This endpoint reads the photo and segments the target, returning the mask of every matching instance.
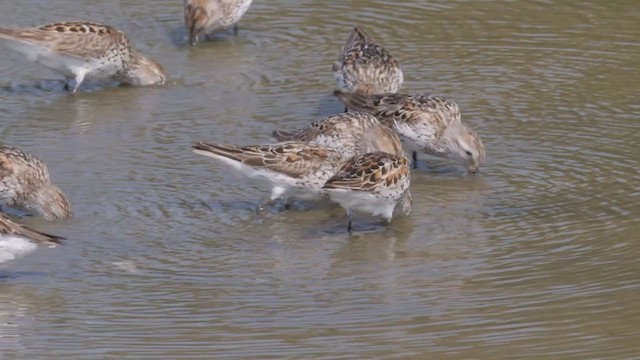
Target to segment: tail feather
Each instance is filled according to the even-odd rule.
[[[16,41],[18,37],[18,33],[20,30],[12,28],[8,28],[0,27],[0,37],[1,39],[12,40]]]
[[[20,29],[4,28],[0,28],[0,44],[11,50],[26,56],[29,61],[35,61],[40,56],[49,54],[51,50],[50,45],[35,36],[36,32],[28,32]]]
[[[344,92],[340,90],[335,90],[333,95],[339,98],[347,108],[351,110],[364,112],[371,113],[374,111],[374,105],[372,101],[371,102],[371,97],[359,92]]]
[[[67,238],[59,236],[30,229],[25,227],[25,228],[34,233],[34,236],[32,236],[32,239],[37,241],[43,245],[57,246],[63,244],[63,240]]]
[[[0,234],[7,235],[13,235],[22,237],[30,240],[40,245],[47,245],[54,246],[61,245],[64,237],[54,235],[38,231],[13,221],[4,215],[0,213]]]
[[[275,130],[272,132],[272,136],[279,142],[284,141],[288,141],[295,140],[295,135],[298,133],[294,132],[279,130]]]
[[[354,26],[354,27],[349,36],[343,48],[343,51],[347,49],[353,45],[357,43],[368,42],[372,42],[372,40],[370,36],[363,30],[357,26]]]
[[[194,153],[206,156],[213,157],[221,156],[233,160],[238,161],[242,161],[239,155],[242,153],[242,150],[238,147],[234,145],[212,144],[214,143],[197,142],[192,146]]]

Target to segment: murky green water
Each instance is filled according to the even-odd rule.
[[[157,359],[302,359],[432,358],[437,359],[617,359],[638,357],[640,217],[640,115],[638,66],[640,57],[640,6],[634,1],[547,2],[457,1],[430,3],[419,1],[256,1],[245,17],[238,37],[228,36],[192,49],[178,44],[184,35],[181,1],[22,0],[1,5],[0,24],[28,26],[66,19],[88,19],[108,23],[126,31],[141,50],[160,60],[172,75],[169,85],[157,88],[91,88],[73,97],[63,93],[57,75],[5,52],[0,53],[0,140],[40,155],[49,165],[54,178],[72,201],[76,217],[55,224],[31,217],[25,223],[70,238],[65,247],[45,250],[0,268],[0,358]],[[413,177],[414,208],[410,217],[396,221],[390,231],[347,236],[343,210],[327,204],[304,211],[255,213],[254,209],[268,194],[211,160],[191,153],[190,144],[197,139],[245,144],[269,142],[272,128],[295,128],[343,108],[330,94],[336,85],[329,68],[353,24],[359,24],[398,58],[405,72],[405,91],[438,93],[456,99],[465,118],[483,137],[489,156],[481,177],[462,177],[461,169],[447,162],[429,159]]]

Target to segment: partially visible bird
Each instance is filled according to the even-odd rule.
[[[327,117],[313,122],[298,131],[291,132],[275,130],[272,134],[279,141],[304,141],[312,144],[334,148],[342,155],[344,159],[348,159],[356,155],[370,152],[381,151],[397,155],[405,155],[402,143],[397,133],[389,127],[380,123],[378,119],[372,115],[362,112],[348,112]]]
[[[389,227],[394,216],[401,216],[408,215],[411,210],[410,178],[409,159],[403,156],[394,155],[382,152],[375,152],[355,156],[344,163],[336,173],[327,181],[323,187],[329,194],[330,199],[338,203],[347,210],[348,220],[348,231],[352,231],[352,220],[354,212],[363,212],[376,216],[380,216],[386,220],[387,227]]]
[[[344,90],[352,92],[358,91],[367,94],[390,93],[398,92],[403,82],[403,73],[396,59],[392,57],[386,49],[376,43],[360,27],[354,27],[340,53],[337,60],[333,63],[332,68],[339,87]]]
[[[0,27],[0,43],[12,50],[22,54],[30,61],[36,62],[45,67],[63,74],[67,80],[65,88],[75,93],[85,79],[110,79],[137,86],[157,84],[163,84],[167,78],[162,66],[151,58],[140,53],[133,48],[131,42],[125,34],[108,25],[83,21],[70,21],[45,25],[35,28],[8,28]]]
[[[484,145],[479,135],[469,127],[462,123],[459,109],[456,103],[449,99],[443,97],[431,95],[414,95],[394,93],[368,95],[360,93],[349,93],[336,90],[334,94],[351,110],[366,112],[375,116],[383,123],[397,131],[408,149],[412,153],[414,168],[417,162],[417,152],[425,153],[430,155],[452,159],[464,164],[468,171],[477,175],[481,164],[486,156]]]
[[[22,210],[34,215],[39,215],[48,220],[62,219],[71,216],[71,208],[68,200],[64,193],[52,183],[47,167],[40,159],[15,147],[6,145],[0,145],[0,207],[9,207]]]
[[[28,254],[36,250],[39,245],[53,247],[60,245],[64,238],[30,229],[29,227],[19,224],[11,220],[0,212],[0,263],[15,259]]]
[[[185,25],[188,31],[189,41],[191,45],[196,45],[201,35],[208,36],[232,27],[236,35],[238,31],[238,23],[251,5],[252,0],[184,0],[184,17]]]
[[[193,145],[195,153],[215,158],[230,166],[244,175],[260,182],[271,190],[270,200],[283,199],[286,205],[287,200],[314,200],[326,198],[326,193],[322,188],[326,181],[332,176],[343,161],[341,154],[334,149],[302,142],[292,141],[266,145],[237,146],[198,142]]]

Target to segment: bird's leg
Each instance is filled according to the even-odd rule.
[[[234,36],[237,36],[238,34],[238,24],[236,24],[235,26],[234,24],[233,31]]]
[[[349,209],[348,211],[347,209],[348,223],[347,229],[349,233],[351,233],[353,228],[352,227],[352,221],[353,215],[351,210]]]
[[[384,220],[386,220],[386,228],[388,231],[391,225],[392,218],[388,218]]]
[[[412,160],[413,164],[412,165],[413,169],[417,169],[417,153],[418,152],[414,151],[412,153]]]
[[[344,112],[347,113],[348,112],[348,108],[345,106]]]
[[[76,75],[74,81],[75,79],[75,85],[71,91],[70,88],[70,82],[67,82],[67,84],[64,88],[68,91],[70,91],[75,94],[81,84],[82,83],[86,73],[84,72],[79,72],[74,75]]]

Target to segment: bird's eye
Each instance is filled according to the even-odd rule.
[[[472,157],[472,155],[473,155],[471,151],[466,151],[467,156]]]

